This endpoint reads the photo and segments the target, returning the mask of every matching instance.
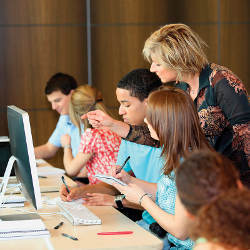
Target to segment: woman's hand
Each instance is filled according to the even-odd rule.
[[[61,143],[62,147],[65,147],[67,145],[71,145],[71,138],[69,134],[64,134],[66,135],[62,135],[61,138]]]
[[[129,175],[126,171],[122,170],[120,171],[122,172],[119,172],[121,168],[121,166],[117,165],[115,165],[111,167],[110,171],[110,175],[116,178],[121,180],[122,181],[127,184],[131,182],[131,177],[132,179],[131,175]]]
[[[106,194],[98,193],[87,193],[86,196],[88,196],[82,199],[86,201],[85,202],[84,205],[93,206],[114,206],[115,204],[114,200],[115,198],[114,196]]]
[[[91,111],[86,114],[85,113],[82,117],[81,115],[81,119],[85,119],[87,118],[90,124],[95,128],[105,127],[109,128],[112,127],[113,123],[114,123],[114,119],[112,118],[108,115],[102,111],[100,110],[94,110],[96,111]]]
[[[131,202],[138,204],[139,204],[139,201],[142,195],[145,194],[145,191],[135,184],[133,184],[131,183],[126,186],[121,185],[116,183],[112,184],[115,188],[119,190],[122,194],[124,194],[126,199]]]
[[[68,187],[70,191],[68,194],[68,192],[65,186],[66,185],[62,185],[60,189],[60,196],[63,201],[70,201],[81,198],[85,197],[85,193],[84,192],[81,188],[82,187],[72,187],[68,186]]]

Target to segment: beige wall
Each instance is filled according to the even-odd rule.
[[[99,88],[103,93],[107,106],[115,111],[118,105],[115,96],[115,88],[117,81],[129,71],[139,67],[150,67],[144,60],[141,53],[145,40],[150,34],[161,26],[167,23],[183,22],[191,26],[209,45],[207,52],[210,61],[218,63],[228,67],[240,77],[250,91],[249,51],[250,37],[250,1],[245,0],[109,0],[91,0],[92,66],[93,85]],[[28,111],[30,115],[34,144],[36,145],[46,142],[55,127],[58,115],[51,110],[44,94],[44,85],[51,75],[59,71],[71,74],[81,83],[87,83],[87,63],[86,24],[86,4],[84,0],[0,0],[0,108],[0,135],[7,135],[6,105],[14,104]],[[50,162],[62,167],[61,153]]]

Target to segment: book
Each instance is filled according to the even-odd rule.
[[[39,215],[35,213],[31,213],[33,214],[16,214],[4,215],[0,216],[0,240],[20,239],[29,238],[39,238],[50,237],[50,233],[49,233]]]

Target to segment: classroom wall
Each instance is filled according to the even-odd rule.
[[[191,26],[208,43],[207,53],[210,61],[226,66],[236,73],[244,82],[250,93],[249,51],[250,37],[250,1],[246,0],[118,0],[90,0],[92,61],[92,84],[102,91],[107,106],[117,115],[118,104],[115,97],[115,88],[117,81],[129,71],[136,68],[150,66],[142,57],[142,49],[146,38],[155,30],[167,23],[183,22]],[[58,118],[56,112],[52,111],[44,93],[44,86],[51,75],[59,71],[68,73],[73,75],[79,83],[87,83],[86,4],[86,0],[0,0],[0,127],[1,135],[7,135],[6,105],[14,104],[28,111],[30,115],[34,145],[38,145],[47,141],[55,126]],[[58,166],[62,166],[62,152],[49,162]]]

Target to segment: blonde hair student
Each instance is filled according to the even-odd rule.
[[[88,128],[92,128],[87,119],[81,120],[81,116],[86,113],[90,111],[97,110],[97,109],[106,112],[104,113],[108,113],[103,101],[103,98],[101,92],[96,89],[86,84],[78,87],[72,94],[69,106],[69,113],[71,121],[80,129],[81,124],[85,125],[84,126],[84,131]]]
[[[118,135],[111,131],[103,128],[98,129],[92,128],[86,119],[82,122],[80,117],[91,110],[100,109],[107,113],[106,108],[103,102],[101,93],[96,89],[86,84],[81,86],[80,86],[72,93],[70,103],[69,113],[71,121],[78,127],[80,135],[83,122],[84,132],[81,136],[81,142],[79,147],[79,151],[75,158],[73,157],[70,145],[70,141],[71,139],[69,135],[63,135],[61,138],[61,143],[64,148],[64,155],[63,160],[66,172],[70,176],[85,177],[87,172],[87,174],[90,184],[94,184],[100,182],[95,178],[95,174],[108,174],[110,167],[115,164],[119,149],[121,139]]]

